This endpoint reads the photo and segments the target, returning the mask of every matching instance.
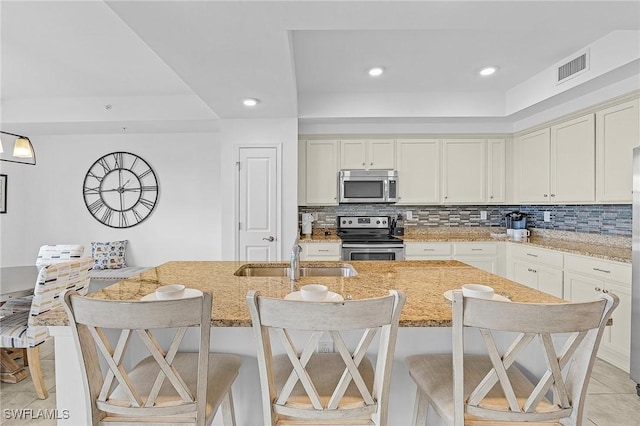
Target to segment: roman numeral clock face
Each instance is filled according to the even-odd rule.
[[[159,189],[156,176],[150,165],[139,156],[125,152],[115,152],[106,155],[97,160],[90,168],[85,177],[83,188],[84,200],[89,212],[100,222],[110,227],[117,228],[129,228],[142,222],[150,215],[156,205]]]

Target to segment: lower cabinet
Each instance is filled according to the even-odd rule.
[[[490,242],[462,242],[458,243],[442,242],[405,242],[405,260],[448,260],[452,259],[460,261],[482,270],[496,274],[500,274],[499,265],[499,254],[498,243]]]
[[[405,248],[405,260],[450,260],[452,254],[451,247],[451,243],[447,242],[407,242],[406,240],[404,244]]]
[[[300,258],[307,261],[337,261],[341,260],[341,242],[323,242],[305,243],[301,242],[300,245],[302,248]]]
[[[612,325],[606,328],[598,355],[599,357],[628,372],[630,356],[631,298],[631,265],[583,256],[570,254],[565,254],[565,299],[576,301],[592,300],[600,293],[613,293],[618,296],[620,303],[612,315]]]
[[[507,267],[507,278],[530,287],[547,293],[560,298],[564,298],[563,283],[563,253],[551,250],[516,244],[517,243],[509,243]]]
[[[491,273],[500,275],[498,243],[492,242],[459,242],[453,243],[453,259],[460,261],[480,269]]]

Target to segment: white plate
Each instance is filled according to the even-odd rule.
[[[498,294],[494,294],[492,300],[497,301],[510,301],[510,299],[502,295]],[[452,294],[453,290],[446,290],[443,295],[448,301],[452,301]]]
[[[322,302],[337,302],[345,300],[342,296],[336,293],[332,292],[329,291],[325,300],[322,300]],[[304,299],[303,299],[300,291],[298,291],[287,294],[284,299],[286,300],[303,301],[301,300],[308,301]]]
[[[201,296],[203,294],[202,291],[196,289],[186,288],[184,292],[184,294],[180,299],[190,298],[197,297]],[[144,301],[169,300],[178,300],[176,299],[160,299],[157,297],[155,292],[144,296],[139,300]]]

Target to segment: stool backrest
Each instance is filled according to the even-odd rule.
[[[44,245],[40,247],[35,265],[40,269],[44,266],[63,261],[68,260],[78,259],[82,257],[84,253],[84,246],[79,244],[60,244],[56,245]]]
[[[579,303],[537,304],[503,302],[463,297],[462,291],[453,291],[453,361],[454,383],[454,424],[463,425],[465,411],[469,414],[498,421],[531,422],[557,421],[561,419],[572,419],[569,424],[581,424],[588,383],[602,335],[608,320],[619,302],[615,294],[604,294],[597,300]],[[492,367],[465,400],[464,384],[464,335],[472,328],[479,330],[491,361]],[[532,389],[512,382],[508,373],[509,367],[517,361],[519,356],[539,349],[539,357],[545,361],[546,370],[539,373],[529,372],[538,384]],[[497,342],[504,337],[515,335],[515,339],[502,352]],[[537,409],[550,392],[553,396],[551,404],[544,404],[544,409]],[[496,397],[496,389],[502,390],[500,397]],[[506,400],[504,406],[497,402]]]

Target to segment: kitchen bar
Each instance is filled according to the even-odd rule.
[[[458,288],[465,283],[489,284],[498,293],[515,301],[552,303],[562,301],[549,295],[456,261],[406,261],[402,262],[368,261],[349,262],[359,273],[354,277],[303,277],[294,282],[285,277],[245,277],[233,275],[245,262],[176,261],[166,263],[94,293],[89,297],[136,301],[162,285],[178,283],[213,294],[212,331],[212,350],[235,353],[243,356],[243,365],[233,390],[238,425],[255,425],[261,423],[261,410],[256,404],[260,397],[260,391],[253,332],[245,297],[250,289],[258,290],[264,296],[282,298],[306,284],[319,283],[327,285],[330,291],[357,299],[386,295],[390,288],[406,291],[407,301],[402,313],[396,350],[390,400],[390,425],[405,425],[409,423],[414,397],[414,389],[403,363],[405,356],[417,353],[446,351],[450,348],[451,308],[443,293],[448,290]],[[77,425],[84,415],[81,388],[76,384],[81,383],[74,346],[64,311],[54,311],[40,323],[48,326],[55,340],[57,407],[69,411],[71,417],[59,420],[58,425]],[[188,335],[186,344],[190,350],[196,347],[195,336]],[[339,266],[342,262],[323,262],[322,265]],[[468,347],[479,348],[478,342],[471,341]],[[318,266],[313,262],[302,262],[302,266]],[[536,360],[532,359],[530,368],[536,368]],[[257,267],[274,264],[252,264]]]

